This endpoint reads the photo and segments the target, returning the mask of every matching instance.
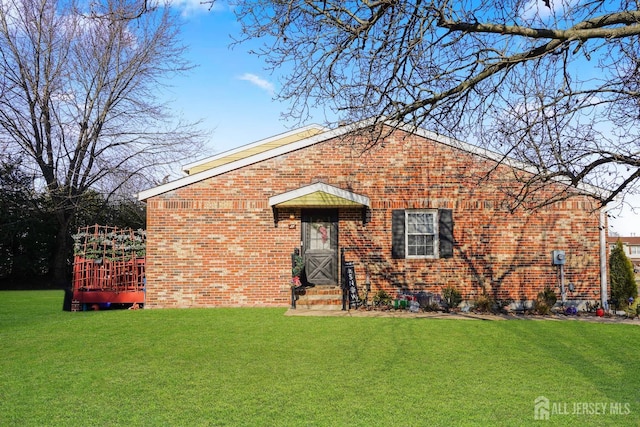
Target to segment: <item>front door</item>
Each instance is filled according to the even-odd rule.
[[[302,213],[302,248],[301,252],[305,262],[305,266],[306,278],[309,283],[316,285],[334,285],[338,284],[338,213],[336,209],[320,209],[316,210],[304,210]]]

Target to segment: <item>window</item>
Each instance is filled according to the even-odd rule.
[[[311,222],[309,230],[309,249],[314,250],[331,250],[331,230],[332,232],[331,222],[320,220],[316,220]]]
[[[437,252],[436,248],[437,232],[436,230],[437,226],[435,219],[437,215],[437,211],[430,210],[428,211],[410,211],[405,211],[406,257],[437,257]]]
[[[640,246],[636,245],[630,245],[629,247],[629,251],[630,255],[634,255],[636,256],[640,255]]]
[[[416,209],[414,210],[392,210],[392,258],[453,258],[453,217],[451,209]]]

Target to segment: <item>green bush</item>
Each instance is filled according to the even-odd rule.
[[[436,312],[441,311],[441,309],[440,305],[436,302],[432,302],[420,307],[426,312]]]
[[[474,310],[480,313],[496,313],[496,301],[488,295],[481,295],[473,302]]]
[[[610,266],[611,300],[617,300],[619,308],[624,309],[628,308],[628,299],[631,297],[637,300],[638,290],[633,269],[633,265],[624,252],[623,246],[621,240],[618,240],[615,247],[611,252],[609,264]]]
[[[446,311],[448,311],[453,308],[456,308],[462,301],[462,297],[459,291],[452,286],[448,286],[442,290],[442,299],[444,303]]]
[[[384,290],[380,290],[374,295],[373,300],[375,306],[384,306],[391,305],[392,301],[392,297],[385,291]]]
[[[547,315],[551,313],[551,308],[544,300],[536,299],[536,301],[534,301],[533,311],[537,314],[542,315]]]
[[[545,303],[551,307],[553,307],[557,301],[557,297],[555,291],[549,287],[545,287],[543,291],[538,294],[538,299],[542,299]]]
[[[538,294],[533,307],[534,312],[541,315],[546,315],[551,313],[551,309],[555,304],[557,300],[557,297],[554,291],[550,287],[546,287],[545,289]]]

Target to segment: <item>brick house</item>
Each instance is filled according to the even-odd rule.
[[[557,268],[551,265],[551,250],[566,251],[565,278],[576,287],[570,298],[598,301],[600,286],[600,216],[593,199],[580,195],[536,211],[508,210],[506,190],[515,188],[514,172],[523,170],[499,162],[499,155],[422,130],[395,129],[384,136],[381,143],[364,150],[370,141],[362,125],[342,126],[332,130],[313,125],[234,149],[186,166],[186,177],[139,193],[139,198],[147,203],[147,276],[146,307],[283,306],[290,305],[292,252],[297,249],[304,259],[306,280],[314,285],[299,299],[299,307],[321,301],[340,305],[340,254],[354,265],[357,285],[370,284],[372,294],[382,288],[392,294],[404,290],[438,293],[445,286],[455,286],[467,301],[485,293],[499,299],[532,300],[545,287],[558,285]]]

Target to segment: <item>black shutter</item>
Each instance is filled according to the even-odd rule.
[[[439,230],[439,258],[452,258],[453,256],[454,239],[453,234],[453,217],[451,209],[439,209],[438,212],[439,224],[438,222]]]
[[[392,258],[397,259],[401,259],[405,258],[405,210],[392,210]]]

